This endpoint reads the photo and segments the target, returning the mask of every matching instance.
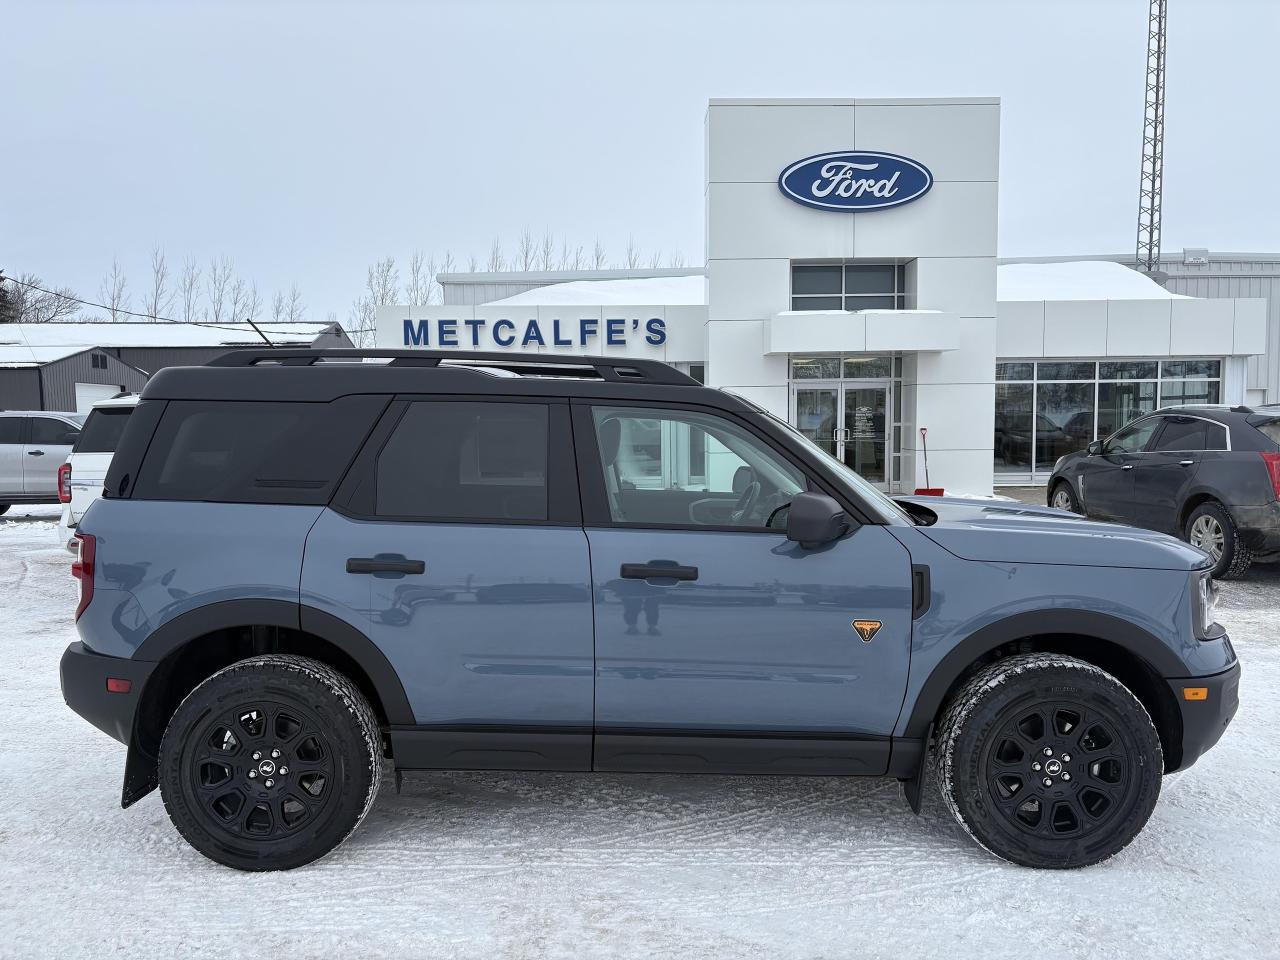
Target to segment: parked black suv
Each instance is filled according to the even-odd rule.
[[[1280,406],[1187,405],[1161,409],[1128,424],[1107,439],[1091,442],[1086,450],[1059,459],[1048,485],[1048,503],[1058,508],[1174,534],[1205,551],[1214,562],[1213,576],[1227,580],[1242,575],[1254,560],[1275,560],[1280,553]]]

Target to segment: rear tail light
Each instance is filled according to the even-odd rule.
[[[61,503],[69,503],[71,500],[71,490],[70,486],[71,474],[71,463],[64,463],[58,468],[57,479],[58,498]]]
[[[1266,465],[1276,499],[1280,499],[1280,453],[1263,452],[1261,455]]]
[[[90,603],[93,597],[96,550],[96,538],[92,535],[77,532],[74,537],[77,543],[78,552],[71,568],[72,575],[80,582],[80,598],[75,613],[75,619],[78,620]]]

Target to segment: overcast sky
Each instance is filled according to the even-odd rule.
[[[495,234],[511,248],[522,229],[551,230],[589,248],[597,236],[617,260],[631,235],[643,251],[680,251],[690,264],[703,263],[703,118],[708,97],[1001,96],[1000,254],[1122,253],[1134,249],[1146,41],[1147,0],[976,2],[859,2],[409,3],[60,3],[4,2],[0,138],[0,264],[10,275],[30,271],[93,298],[114,256],[123,264],[137,308],[152,246],[162,245],[170,262],[227,254],[264,297],[296,280],[315,320],[332,310],[344,321],[370,261],[391,254],[403,262],[414,248],[484,261]],[[1280,188],[1273,172],[1280,149],[1275,87],[1280,3],[1170,0],[1163,246],[1266,252],[1280,249]]]

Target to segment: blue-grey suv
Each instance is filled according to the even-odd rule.
[[[1206,555],[1166,535],[1087,521],[1057,510],[995,502],[887,498],[770,414],[655,362],[616,358],[279,350],[233,353],[205,367],[162,370],[148,385],[113,458],[103,493],[78,526],[79,637],[62,658],[63,695],[74,710],[128,746],[122,801],[126,807],[157,786],[179,832],[209,859],[246,870],[294,868],[324,855],[352,832],[375,799],[386,760],[400,770],[472,769],[892,776],[917,812],[929,757],[946,803],[962,826],[991,853],[1027,866],[1076,868],[1119,852],[1147,822],[1166,772],[1186,768],[1218,740],[1237,708],[1238,660],[1215,615]]]

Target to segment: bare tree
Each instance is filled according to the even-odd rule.
[[[505,268],[505,262],[500,239],[495,237],[491,247],[487,264],[486,269],[491,272],[502,272]]]
[[[206,279],[206,290],[207,302],[205,316],[214,322],[218,322],[224,319],[228,307],[227,300],[232,278],[232,264],[229,258],[223,257],[211,259],[208,275]]]
[[[286,314],[285,318],[288,322],[295,323],[304,321],[306,307],[296,281],[291,286],[286,307]],[[336,314],[333,314],[334,322],[336,322]]]
[[[478,262],[476,256],[472,253],[468,258],[468,272],[473,273],[477,272],[478,268]]]
[[[186,258],[184,262],[183,271],[179,285],[179,295],[182,301],[182,319],[186,322],[193,322],[196,318],[199,295],[201,272],[193,258]]]
[[[405,298],[407,303],[411,305],[422,305],[428,302],[434,272],[433,268],[428,267],[424,254],[419,250],[415,250],[411,255],[409,263],[408,276],[405,286]]]
[[[272,298],[271,309],[271,318],[273,322],[281,322],[284,318],[287,309],[286,304],[285,295],[280,291],[276,291]]]
[[[682,268],[685,264],[684,256],[679,250],[675,250],[671,255],[668,261],[668,266],[675,268]]]
[[[451,251],[447,249],[440,263],[438,271],[434,272],[435,280],[432,298],[430,302],[439,303],[443,303],[443,287],[439,280],[440,274],[449,274],[454,272],[457,266],[457,262]]]
[[[255,282],[251,282],[243,300],[242,312],[238,315],[236,319],[257,320],[262,310],[262,301]]]
[[[354,300],[349,310],[348,332],[357,346],[368,347],[373,345],[377,307],[396,303],[399,293],[399,274],[394,257],[389,256],[376,262],[367,269],[365,293]]]
[[[655,269],[661,267],[662,256],[662,252],[660,249],[654,251],[651,255],[649,259],[648,265],[651,269]]]
[[[638,267],[640,262],[640,253],[635,243],[633,236],[629,236],[625,252],[625,265],[627,269],[634,269]]]
[[[607,258],[605,249],[598,238],[596,238],[592,254],[592,269],[600,270],[604,268],[607,262]]]
[[[117,259],[113,258],[111,271],[104,278],[100,286],[99,297],[103,305],[108,309],[112,322],[120,320],[121,311],[128,311],[130,300],[127,291],[127,281]]]
[[[35,323],[62,320],[76,316],[79,311],[79,304],[75,302],[73,291],[66,287],[48,288],[38,275],[25,273],[18,277],[17,282],[5,286],[9,297],[10,309],[15,322]]]
[[[553,233],[549,229],[544,232],[539,248],[537,268],[542,271],[549,271],[553,268],[554,252],[555,247]]]
[[[229,314],[228,319],[232,321],[240,321],[244,319],[247,312],[249,293],[248,284],[241,278],[235,277],[230,284],[229,299]]]
[[[517,261],[518,270],[526,272],[532,270],[536,261],[537,247],[531,231],[527,227],[522,231],[519,241],[519,251]]]
[[[176,294],[169,286],[169,274],[165,256],[160,246],[155,246],[151,252],[151,285],[144,297],[144,312],[154,320],[163,317],[167,317],[174,302]]]

